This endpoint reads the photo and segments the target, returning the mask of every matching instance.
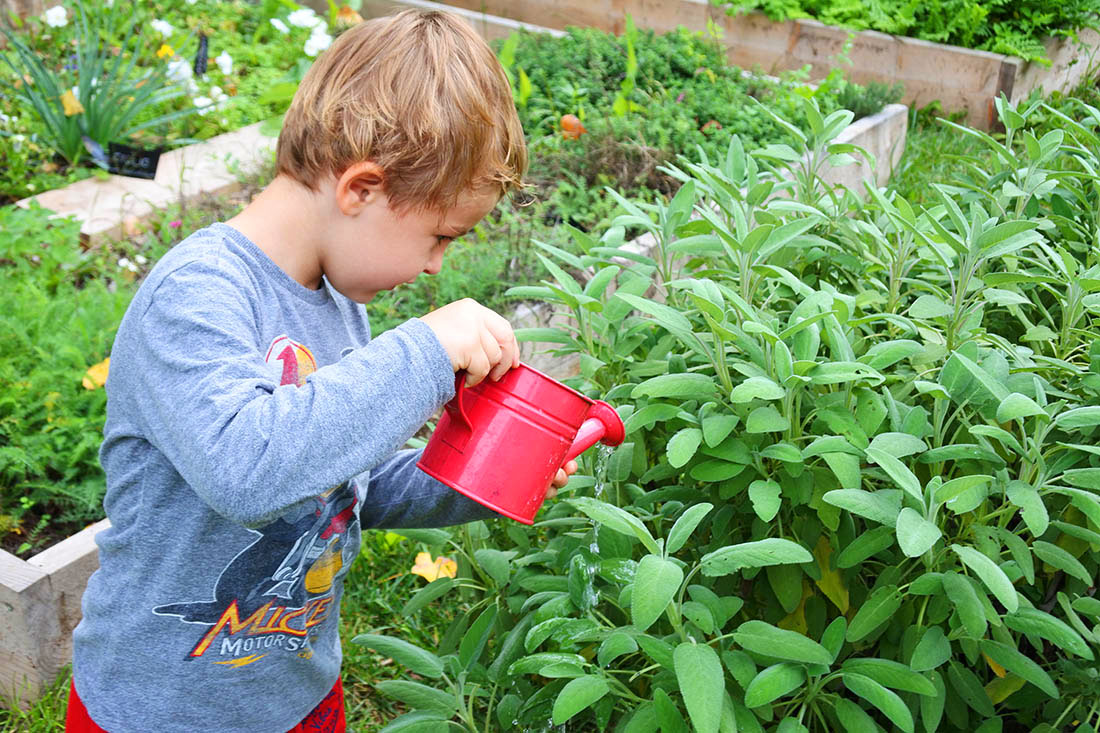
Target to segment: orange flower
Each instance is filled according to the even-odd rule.
[[[567,139],[577,139],[587,131],[578,117],[572,114],[566,114],[561,117],[560,123],[563,137]]]
[[[343,27],[350,27],[362,22],[364,19],[356,10],[345,4],[339,8],[336,18],[336,22]]]
[[[104,385],[108,376],[110,357],[93,366],[88,369],[82,381],[82,386],[88,390],[94,390]]]
[[[425,578],[430,582],[445,576],[451,578],[456,577],[457,567],[456,562],[448,558],[441,556],[433,560],[429,552],[421,552],[417,554],[415,563],[410,572]]]
[[[85,109],[75,95],[70,89],[60,95],[60,100],[62,104],[65,116],[68,117],[84,113]]]

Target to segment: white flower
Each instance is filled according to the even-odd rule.
[[[290,13],[287,19],[290,24],[297,27],[308,28],[314,28],[326,25],[326,23],[315,11],[310,8],[301,8]]]
[[[193,105],[198,108],[197,112],[201,115],[204,115],[208,113],[212,107],[214,100],[206,96],[197,96],[193,98]]]
[[[172,25],[161,19],[156,19],[150,22],[150,26],[155,30],[163,37],[168,38],[174,33],[174,29]]]
[[[12,122],[15,118],[4,113],[0,112],[0,125],[6,125]]]
[[[132,272],[137,272],[138,269],[136,265],[127,258],[122,256],[118,261],[118,266],[122,269],[128,270]]]
[[[200,89],[198,85],[195,81],[193,77],[189,77],[186,81],[186,85],[189,95],[194,95],[198,93]]]
[[[147,258],[140,254],[137,254],[134,259],[139,265],[143,265],[147,264]]]
[[[188,5],[194,5],[197,1],[198,0],[185,0]]]
[[[270,23],[278,30],[283,34],[289,33],[289,29],[287,25],[281,20],[276,18],[271,18]]]
[[[42,17],[47,25],[51,27],[62,27],[68,24],[67,12],[65,8],[59,5],[45,11]]]
[[[325,32],[315,29],[304,45],[304,52],[308,57],[313,57],[330,46],[333,40],[332,36]]]
[[[233,65],[233,58],[226,52],[224,51],[213,59],[214,61],[224,75],[228,75],[232,73]]]
[[[193,75],[192,66],[187,60],[178,58],[171,61],[167,64],[167,75],[168,79],[174,82],[180,82],[190,80]]]

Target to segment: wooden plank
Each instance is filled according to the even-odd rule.
[[[0,698],[13,705],[28,706],[38,696],[42,687],[52,676],[46,674],[43,650],[50,646],[58,631],[48,574],[9,554],[0,550]]]
[[[1093,29],[1084,29],[1077,33],[1077,39],[1067,38],[1051,38],[1044,44],[1052,64],[1048,67],[1032,62],[1021,65],[1009,98],[1015,103],[1027,97],[1035,88],[1042,88],[1045,95],[1055,91],[1069,91],[1083,82],[1090,69],[1096,74],[1096,64],[1100,63],[1100,33]]]

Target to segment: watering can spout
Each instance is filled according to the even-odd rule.
[[[624,425],[616,410],[609,403],[602,401],[596,401],[591,409],[587,418],[581,425],[573,442],[566,454],[564,461],[572,460],[593,445],[598,441],[609,446],[617,446],[625,439]]]

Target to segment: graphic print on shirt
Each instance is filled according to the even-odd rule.
[[[257,537],[225,565],[214,586],[212,600],[169,603],[152,608],[155,615],[178,617],[181,622],[203,626],[186,658],[190,659],[207,658],[218,664],[236,668],[250,664],[270,654],[291,653],[306,659],[312,655],[313,630],[328,618],[334,609],[334,582],[343,577],[358,551],[360,529],[356,510],[357,496],[350,484],[343,484],[293,509],[262,528],[250,530]],[[273,340],[264,360],[279,376],[281,385],[301,386],[316,369],[316,361],[308,348],[283,335]]]

